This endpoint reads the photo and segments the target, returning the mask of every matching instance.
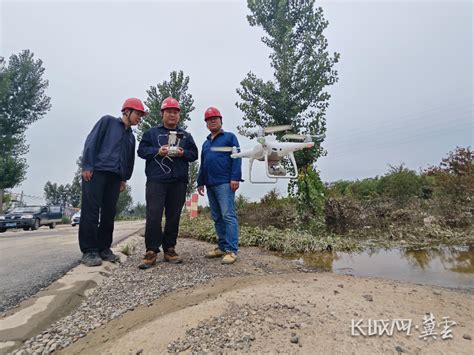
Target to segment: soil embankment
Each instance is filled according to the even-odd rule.
[[[241,251],[238,263],[232,266],[221,266],[218,260],[209,260],[202,258],[209,244],[186,239],[180,241],[179,250],[186,260],[184,265],[170,265],[162,263],[145,272],[136,270],[141,250],[127,260],[129,280],[122,280],[122,287],[135,287],[127,292],[136,295],[139,289],[146,299],[146,290],[161,285],[155,301],[147,301],[74,341],[72,345],[61,351],[66,354],[76,353],[151,354],[170,352],[214,352],[353,353],[472,353],[474,299],[471,293],[388,280],[361,278],[330,273],[310,272],[291,262],[271,255],[256,248],[246,248]],[[369,320],[380,329],[371,329],[382,336],[370,335]],[[428,333],[430,325],[434,325],[431,336],[422,337]],[[198,280],[193,273],[198,271],[202,277]],[[434,315],[434,320],[429,320],[426,313]],[[194,277],[195,283],[182,274]],[[410,326],[401,330],[411,320]],[[451,334],[453,338],[441,339]],[[128,283],[133,278],[136,282]]]

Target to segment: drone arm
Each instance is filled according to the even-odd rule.
[[[249,160],[249,180],[251,183],[255,183],[254,182],[252,179],[252,168],[254,160],[255,159],[251,158]]]
[[[231,180],[236,181],[243,181],[242,178],[242,161],[241,157],[236,159],[231,159],[232,168],[231,173]],[[240,151],[240,146],[237,137],[233,134],[232,133],[231,139],[232,147],[233,145],[235,151]]]

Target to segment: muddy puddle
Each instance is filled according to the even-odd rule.
[[[301,255],[291,257],[297,262],[302,263],[307,267],[320,269],[337,273],[371,277],[379,277],[422,284],[464,289],[474,291],[474,245],[469,246],[443,247],[430,249],[416,250],[393,249],[389,250],[379,250],[360,253],[326,252]]]

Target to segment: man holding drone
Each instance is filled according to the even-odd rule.
[[[138,156],[146,160],[145,172],[147,177],[146,190],[146,220],[145,235],[146,253],[140,268],[145,269],[152,267],[155,263],[161,246],[163,247],[165,261],[176,264],[183,262],[175,250],[179,226],[181,211],[185,201],[186,189],[188,181],[188,171],[189,163],[198,159],[198,151],[192,136],[187,132],[178,126],[180,115],[180,104],[176,99],[169,97],[163,101],[161,106],[162,124],[151,128],[144,133],[138,149]],[[163,231],[162,226],[163,209],[165,213],[166,221]]]
[[[232,159],[229,152],[214,150],[217,147],[240,147],[237,138],[233,133],[222,131],[222,116],[218,109],[214,107],[210,107],[205,111],[204,118],[210,133],[202,146],[201,163],[197,182],[199,195],[204,195],[204,186],[206,186],[209,203],[213,220],[215,224],[215,228],[218,239],[218,246],[206,255],[207,258],[217,258],[222,257],[221,264],[232,264],[236,261],[238,248],[239,227],[235,209],[235,192],[239,187],[241,179],[241,159]]]

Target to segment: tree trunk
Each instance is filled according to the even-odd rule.
[[[2,188],[0,188],[0,214],[4,213],[3,212],[3,203],[4,189]]]

